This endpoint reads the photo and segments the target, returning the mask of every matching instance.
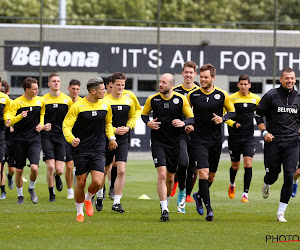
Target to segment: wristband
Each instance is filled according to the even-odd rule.
[[[116,140],[116,137],[114,136],[112,136],[108,139],[111,140]]]
[[[265,135],[269,133],[268,131],[264,130],[262,134],[264,138]]]

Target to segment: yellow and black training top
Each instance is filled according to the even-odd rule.
[[[19,141],[40,141],[40,133],[35,130],[36,126],[39,124],[44,125],[44,119],[45,109],[44,100],[41,96],[36,96],[31,100],[26,99],[24,95],[23,95],[12,101],[11,106],[11,125],[14,126],[14,140]],[[21,115],[22,111],[28,111],[27,116],[24,119]]]
[[[9,119],[10,119],[10,105],[11,101],[9,97],[5,94],[1,92],[0,93],[0,132],[3,131],[5,131],[5,126],[4,122]]]
[[[141,116],[142,110],[142,109],[138,100],[135,94],[131,91],[124,89],[122,95],[124,95],[132,99],[134,105],[135,111],[135,123],[140,116]]]
[[[214,87],[212,91],[208,93],[204,92],[201,87],[190,92],[187,96],[188,101],[193,108],[195,118],[194,131],[192,134],[192,139],[200,141],[219,141],[222,139],[222,135],[221,130],[222,124],[214,124],[216,123],[210,119],[214,118],[213,113],[219,116],[223,117],[223,108],[225,108],[227,112],[233,113],[234,115],[235,109],[233,104],[230,100],[227,92],[216,87]]]
[[[176,92],[185,96],[187,96],[189,93],[190,92],[194,90],[199,88],[200,87],[195,84],[194,85],[192,88],[188,89],[183,86],[183,84],[176,86],[172,89]],[[182,139],[189,140],[190,138],[190,134],[187,134],[185,131],[184,126],[181,130],[181,135]],[[184,114],[182,118],[184,121],[185,117]]]
[[[49,131],[43,131],[43,133],[50,135],[61,135],[63,134],[62,129],[62,124],[65,117],[68,111],[72,105],[73,103],[71,98],[65,94],[64,93],[60,93],[60,95],[56,97],[50,95],[52,94],[48,93],[43,96],[43,97],[45,105],[45,114],[44,123],[51,123],[51,130]]]
[[[130,128],[130,130],[134,128],[135,124],[135,110],[134,105],[132,99],[124,95],[121,96],[121,98],[114,98],[111,94],[104,96],[104,100],[105,100],[110,104],[112,111],[112,123],[115,133],[115,131],[117,127],[126,126]],[[116,135],[117,141],[118,143],[128,141],[128,136],[129,132],[124,135]]]
[[[253,120],[255,115],[255,111],[258,104],[261,98],[257,95],[250,92],[247,96],[241,95],[239,91],[229,96],[229,98],[233,103],[235,108],[236,116],[231,120],[225,121],[228,125],[229,139],[232,140],[237,141],[250,139],[253,137],[254,129],[254,125]],[[235,127],[236,122],[242,125],[238,128]]]
[[[149,120],[149,115],[152,110],[153,112],[153,119],[157,118],[157,122],[161,122],[159,130],[151,130],[151,143],[159,143],[164,144],[168,146],[174,146],[179,145],[180,133],[181,128],[175,127],[171,124],[174,119],[178,119],[182,120],[183,114],[186,118],[185,122],[187,122],[189,118],[194,118],[193,112],[185,96],[177,93],[173,91],[173,95],[169,99],[165,99],[160,93],[157,93],[148,97],[145,104],[143,109],[142,116],[143,121],[147,124]],[[193,124],[193,119],[191,121]]]
[[[111,108],[107,101],[103,99],[98,100],[98,102],[94,103],[89,102],[85,97],[78,101],[72,105],[63,122],[63,132],[66,139],[68,143],[72,144],[72,141],[76,138],[80,138],[80,143],[75,149],[75,151],[80,152],[89,152],[95,150],[105,150],[106,144],[106,137],[110,138],[114,136],[112,125],[112,113]]]

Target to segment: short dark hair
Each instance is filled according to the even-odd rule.
[[[51,74],[48,76],[48,80],[49,82],[51,78],[55,76],[58,76],[59,77],[58,73],[57,74],[56,72]]]
[[[37,84],[38,82],[35,78],[29,77],[27,77],[23,82],[23,86],[24,92],[26,89],[30,89],[32,84],[35,83]]]
[[[200,72],[203,72],[208,70],[210,71],[210,75],[213,77],[216,76],[216,68],[211,64],[206,64],[200,67]]]
[[[73,85],[77,85],[80,86],[81,85],[80,81],[76,79],[72,79],[69,83],[69,87]]]
[[[187,67],[194,68],[195,73],[196,72],[196,68],[197,66],[195,62],[191,61],[188,61],[184,63],[182,71],[184,71],[184,68]]]
[[[90,78],[89,79],[87,83],[87,88],[88,92],[91,92],[92,89],[96,89],[96,90],[98,89],[100,84],[104,84],[103,79],[100,77],[95,76]]]
[[[119,72],[115,72],[112,76],[112,80],[113,84],[116,80],[120,79],[121,80],[126,80],[126,75],[123,73]]]
[[[2,87],[4,87],[4,93],[8,93],[10,89],[10,87],[7,81],[3,80],[0,82],[2,83]]]
[[[249,84],[250,82],[250,77],[248,75],[242,74],[244,75],[240,75],[239,78],[239,82],[242,80],[247,80]]]
[[[107,78],[106,85],[108,85],[110,81],[111,83],[112,81],[112,76],[110,76]]]
[[[281,72],[281,77],[284,75],[282,74],[286,72],[287,73],[291,73],[295,71],[293,69],[288,67],[288,68],[283,69]]]

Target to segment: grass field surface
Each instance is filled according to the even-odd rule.
[[[39,200],[38,204],[33,204],[27,191],[28,183],[24,183],[24,205],[17,205],[17,194],[16,189],[10,191],[6,186],[7,200],[0,200],[0,249],[98,249],[102,248],[137,249],[248,249],[296,248],[300,250],[300,242],[271,243],[271,239],[266,242],[268,235],[274,237],[281,236],[280,240],[284,240],[283,236],[294,235],[300,236],[300,193],[296,198],[292,198],[285,214],[288,223],[275,222],[282,182],[282,173],[277,182],[271,188],[269,199],[263,199],[261,193],[264,171],[263,163],[259,161],[253,163],[253,176],[249,194],[249,203],[242,203],[241,198],[243,190],[243,169],[238,171],[236,183],[236,197],[232,200],[228,199],[229,170],[230,164],[227,160],[221,162],[214,182],[210,189],[212,207],[214,211],[215,218],[214,222],[208,222],[196,212],[195,203],[186,203],[186,214],[178,214],[176,208],[177,194],[169,200],[170,222],[160,222],[160,210],[156,184],[157,173],[151,161],[129,161],[127,166],[125,187],[122,200],[122,205],[125,210],[125,214],[119,214],[111,210],[112,202],[108,197],[104,202],[104,209],[100,212],[95,211],[92,217],[85,216],[85,221],[81,223],[76,222],[76,212],[74,200],[67,200],[67,191],[65,183],[62,192],[56,192],[56,203],[49,203],[45,164],[41,164],[36,190]],[[150,200],[141,200],[137,198],[143,194],[149,195]],[[29,180],[29,168],[25,167],[24,177]],[[198,189],[198,182],[194,189]]]

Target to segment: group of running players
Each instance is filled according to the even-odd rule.
[[[178,180],[179,186],[177,205],[177,213],[185,213],[185,202],[192,202],[191,193],[198,174],[199,189],[193,195],[197,211],[201,216],[206,208],[206,221],[213,221],[214,215],[210,200],[210,193],[209,189],[213,182],[218,168],[222,146],[222,123],[227,123],[229,135],[228,141],[231,164],[229,172],[230,180],[228,191],[229,198],[233,199],[235,195],[235,179],[240,163],[240,156],[243,155],[244,170],[244,190],[241,201],[249,202],[248,196],[252,175],[252,161],[255,151],[254,128],[254,117],[265,141],[264,153],[266,173],[262,190],[263,197],[267,198],[272,184],[276,181],[283,165],[284,178],[277,215],[277,221],[286,222],[284,215],[290,197],[296,197],[299,173],[297,169],[299,157],[299,143],[300,121],[299,117],[300,97],[294,87],[296,80],[294,70],[289,68],[282,70],[280,78],[281,86],[266,93],[262,99],[249,91],[251,84],[249,75],[241,75],[237,84],[238,91],[230,96],[225,91],[213,85],[217,72],[213,65],[207,64],[200,67],[200,85],[195,82],[197,67],[193,61],[187,61],[182,68],[183,84],[175,87],[175,77],[168,73],[161,75],[159,82],[159,92],[148,97],[142,110],[134,93],[125,89],[126,75],[119,72],[114,73],[108,80],[105,88],[103,79],[99,77],[91,77],[87,82],[88,95],[83,98],[79,97],[80,84],[79,80],[71,80],[68,87],[69,96],[60,91],[61,85],[58,73],[51,74],[48,79],[49,93],[42,97],[38,97],[38,81],[28,76],[23,83],[24,94],[12,101],[8,98],[9,88],[3,88],[0,98],[1,123],[0,128],[1,199],[6,199],[4,168],[4,163],[8,161],[9,169],[7,176],[9,189],[14,189],[13,175],[14,171],[19,204],[24,203],[23,186],[23,170],[28,157],[31,172],[28,190],[32,203],[37,203],[38,199],[35,188],[41,149],[47,168],[47,180],[49,191],[49,202],[55,202],[54,183],[58,192],[63,189],[62,176],[66,162],[65,178],[68,189],[68,199],[74,199],[73,184],[73,163],[75,167],[75,201],[77,213],[77,221],[84,222],[84,205],[87,216],[92,216],[94,211],[92,201],[96,197],[95,207],[97,211],[102,211],[105,194],[104,186],[106,173],[111,176],[109,194],[113,202],[112,210],[121,213],[126,212],[120,203],[125,182],[125,172],[130,140],[130,133],[140,115],[147,126],[151,128],[151,147],[153,160],[157,171],[157,186],[161,210],[161,221],[169,221],[169,197],[175,193],[174,179]],[[91,174],[91,182],[85,194],[87,174]],[[149,118],[153,111],[153,119]]]

